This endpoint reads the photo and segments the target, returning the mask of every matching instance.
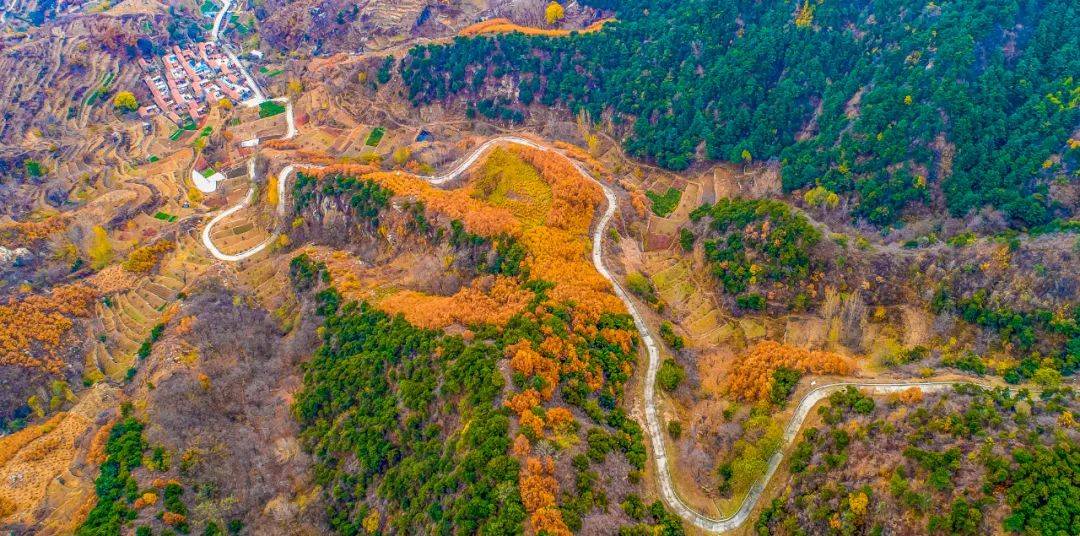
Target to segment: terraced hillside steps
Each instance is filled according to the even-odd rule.
[[[210,262],[197,252],[201,251],[195,239],[190,233],[181,237],[180,246],[174,254],[162,260],[158,273],[138,279],[131,289],[108,297],[111,305],[105,305],[104,300],[99,300],[95,305],[95,316],[99,320],[94,335],[105,334],[105,342],[96,338],[86,358],[87,378],[94,379],[99,374],[115,380],[122,378],[130,367],[135,364],[137,351],[149,335],[152,328],[160,322],[166,309],[178,300],[178,295]]]
[[[697,290],[708,286],[696,279],[691,261],[674,257],[670,251],[645,252],[644,258],[646,269],[653,274],[652,279],[659,295],[670,308],[681,326],[686,329],[689,341],[695,347],[707,347],[722,343],[730,337],[733,331],[732,319],[721,310],[707,293]]]

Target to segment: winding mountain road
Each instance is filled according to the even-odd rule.
[[[227,217],[248,206],[254,198],[256,180],[254,166],[254,158],[248,161],[249,178],[251,183],[248,193],[240,203],[222,211],[208,222],[202,233],[202,241],[212,256],[219,260],[234,262],[246,259],[261,252],[281,235],[276,229],[267,239],[246,251],[235,254],[226,254],[214,245],[211,236],[212,227]],[[516,144],[547,151],[548,148],[525,138],[506,136],[490,140],[481,145],[454,164],[448,172],[437,175],[418,175],[418,177],[434,185],[441,185],[455,180],[495,146],[504,143]],[[295,169],[295,165],[288,165],[279,172],[277,184],[278,196],[277,214],[281,217],[285,217],[286,197],[286,183]],[[289,130],[284,139],[290,139],[297,134],[293,125],[291,103],[287,107]],[[322,166],[304,166],[312,168],[317,168]],[[579,167],[579,171],[585,172]]]
[[[606,206],[595,228],[592,238],[592,261],[597,271],[611,283],[616,294],[625,305],[638,330],[648,358],[643,394],[645,425],[655,460],[658,487],[664,503],[689,524],[709,532],[720,534],[736,529],[746,522],[783,459],[785,450],[794,440],[813,407],[834,392],[852,386],[876,395],[896,393],[915,387],[927,392],[943,391],[951,388],[956,382],[927,382],[923,381],[884,383],[839,382],[820,386],[809,391],[799,401],[785,431],[781,448],[771,457],[766,472],[750,489],[737,512],[729,517],[715,518],[702,514],[686,503],[677,493],[668,464],[666,446],[656,405],[656,379],[661,360],[659,347],[635,301],[603,263],[603,236],[617,209],[617,199],[611,188],[595,178],[584,166],[561,151],[521,137],[503,136],[487,141],[457,162],[444,174],[419,177],[434,185],[441,185],[456,179],[496,145],[513,144],[526,146],[566,158],[581,174],[600,187],[606,199]],[[254,193],[254,186],[243,202],[219,214],[204,229],[203,242],[214,256],[221,260],[235,262],[259,253],[278,236],[277,231],[263,243],[241,254],[227,255],[219,251],[210,241],[209,232],[212,225],[250,203]],[[280,170],[278,182],[279,202],[277,209],[279,216],[285,217],[285,184],[295,169],[292,164]],[[249,164],[249,173],[254,184],[254,161]]]
[[[668,465],[666,446],[656,406],[656,380],[661,359],[658,346],[635,301],[604,265],[602,242],[605,230],[613,217],[617,206],[616,197],[609,187],[591,175],[583,165],[558,151],[554,151],[570,161],[579,172],[601,188],[607,200],[607,206],[593,233],[592,259],[597,272],[610,281],[617,296],[622,300],[633,319],[648,356],[643,396],[646,426],[656,465],[658,486],[665,504],[688,523],[706,531],[719,534],[734,530],[746,522],[783,459],[785,450],[794,440],[813,407],[834,392],[853,386],[877,395],[895,393],[915,387],[927,392],[951,389],[954,384],[950,382],[917,382],[871,383],[841,382],[820,386],[806,393],[797,406],[784,434],[781,448],[771,457],[765,474],[751,487],[737,512],[729,517],[713,518],[696,511],[678,496]],[[530,141],[529,146],[538,146]]]

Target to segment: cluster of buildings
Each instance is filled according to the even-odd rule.
[[[191,121],[198,122],[212,104],[226,98],[234,103],[249,99],[254,93],[245,84],[239,66],[235,65],[216,43],[202,42],[183,46],[174,45],[168,54],[149,61],[144,58],[138,59],[145,74],[143,78],[153,98],[154,103],[140,108],[139,113],[143,118],[162,113],[179,126]]]

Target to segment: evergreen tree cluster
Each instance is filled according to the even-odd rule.
[[[414,48],[400,66],[403,80],[414,105],[459,100],[490,118],[517,121],[531,103],[587,112],[596,119],[608,110],[627,129],[626,150],[673,170],[685,169],[699,157],[737,162],[771,160],[781,161],[784,188],[789,191],[820,186],[855,200],[853,215],[878,226],[896,225],[908,207],[931,204],[937,190],[950,213],[960,216],[988,205],[1003,211],[1017,228],[1043,225],[1070,210],[1049,200],[1048,182],[1076,172],[1080,149],[1067,143],[1080,121],[1080,65],[1080,5],[1070,0],[997,0],[990,2],[946,2],[858,0],[847,2],[732,1],[589,0],[585,3],[614,12],[619,20],[598,32],[555,38],[510,34],[472,38]],[[516,100],[488,89],[506,82],[517,88]]]

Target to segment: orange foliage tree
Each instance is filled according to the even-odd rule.
[[[530,521],[536,533],[546,532],[551,535],[571,535],[562,518],[561,512],[555,506],[555,500],[558,493],[558,483],[554,477],[554,461],[549,457],[528,457],[522,467],[519,484],[522,502],[527,512],[531,513]]]
[[[547,411],[546,418],[548,426],[556,433],[564,433],[570,430],[574,421],[572,413],[567,409],[563,407],[555,407]]]
[[[522,430],[526,432],[534,438],[542,438],[544,435],[544,420],[540,418],[537,414],[530,410],[519,414],[519,422]]]
[[[523,458],[531,453],[531,445],[527,437],[519,433],[515,438],[512,447],[512,452],[516,457]]]
[[[851,362],[838,354],[821,351],[811,351],[786,345],[773,341],[763,341],[756,344],[737,360],[730,373],[727,385],[729,394],[737,399],[745,401],[757,401],[767,398],[772,388],[773,374],[776,369],[784,367],[800,371],[804,373],[848,375],[854,370]]]
[[[530,376],[534,373],[537,361],[542,358],[538,353],[533,350],[526,339],[516,344],[506,347],[506,355],[510,357],[510,366],[515,371],[520,372],[526,376]]]
[[[552,506],[539,509],[532,513],[530,520],[535,531],[540,534],[546,534],[550,536],[571,536],[573,534],[565,524],[560,510]]]
[[[163,255],[175,249],[175,243],[170,241],[160,241],[154,244],[138,248],[131,252],[122,265],[124,269],[130,272],[138,274],[144,274],[148,273],[155,268]]]
[[[536,457],[528,457],[522,468],[520,480],[520,489],[523,505],[529,513],[545,507],[553,506],[558,492],[558,484],[554,476],[554,461],[549,457],[540,458]]]
[[[538,406],[540,402],[540,394],[534,389],[528,389],[514,395],[505,401],[504,405],[519,415],[531,411],[531,408]]]

